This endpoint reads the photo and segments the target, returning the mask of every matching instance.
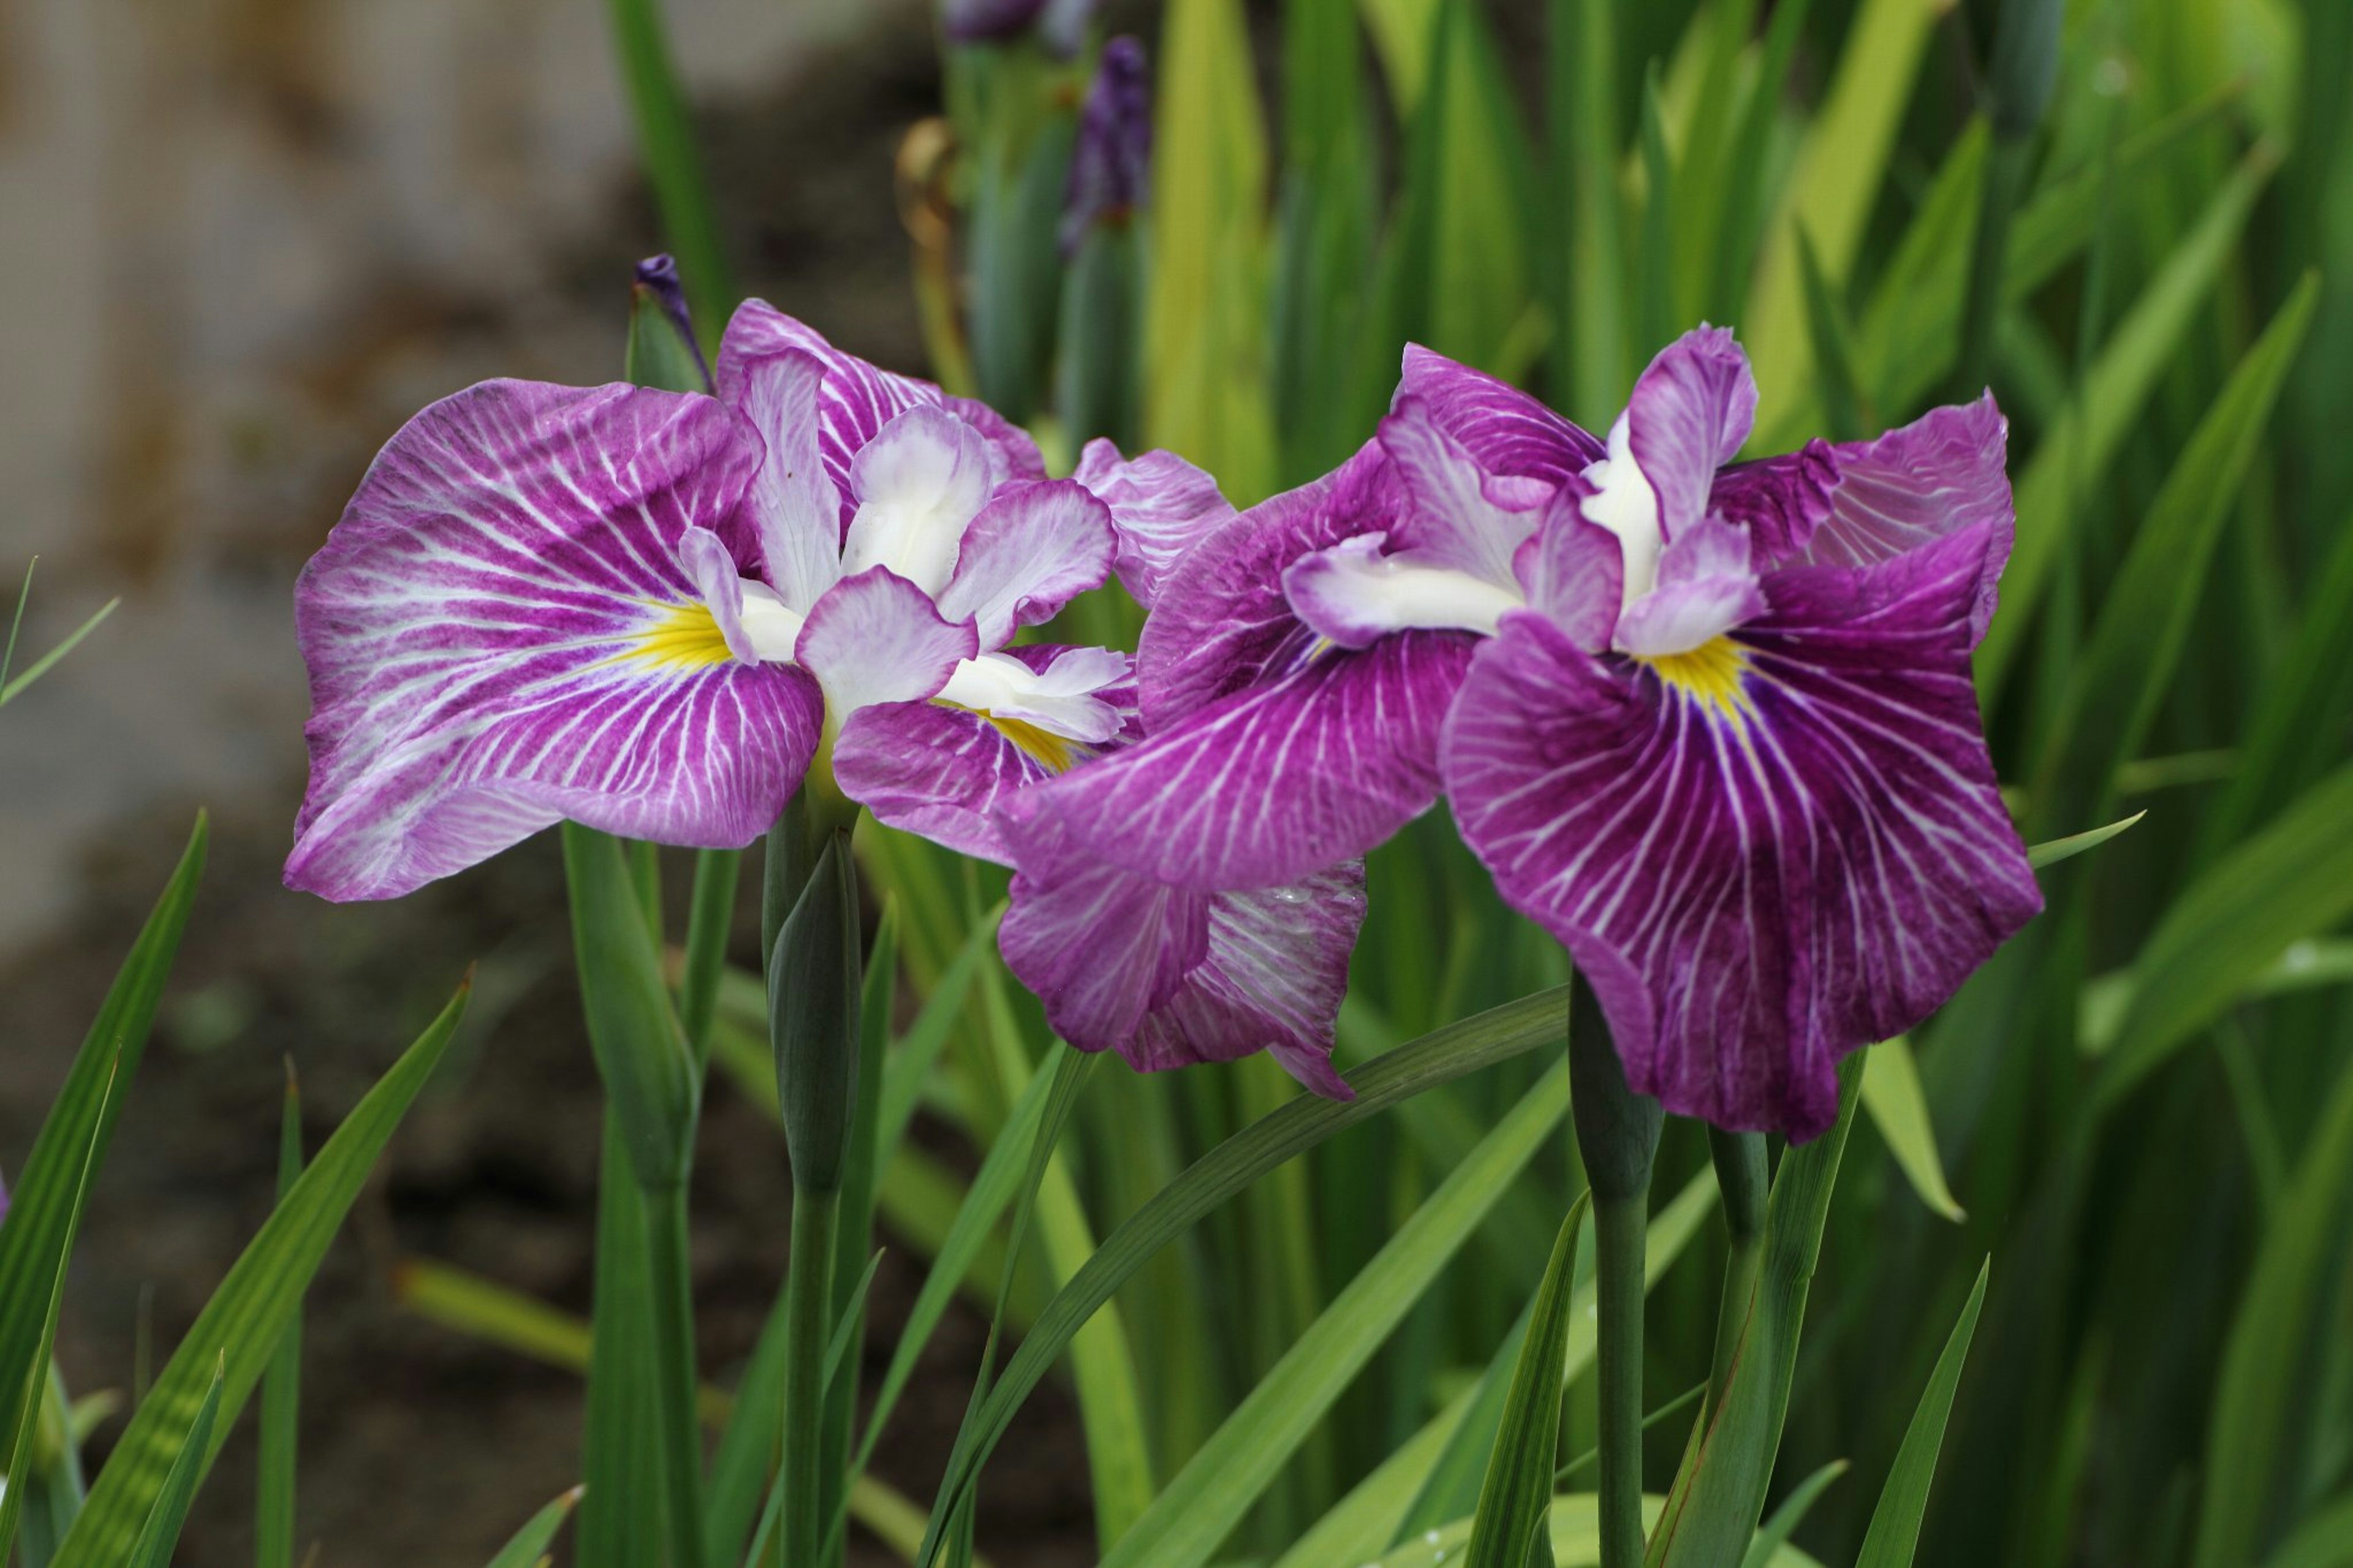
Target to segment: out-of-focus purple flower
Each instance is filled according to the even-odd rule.
[[[1102,0],[941,0],[942,28],[951,40],[964,44],[1008,41],[1034,27],[1037,37],[1057,57],[1067,59],[1076,55],[1084,43],[1086,31]]]
[[[1065,258],[1075,255],[1089,230],[1099,224],[1123,225],[1146,202],[1152,132],[1150,86],[1142,43],[1124,35],[1107,42],[1081,112],[1059,239]]]
[[[1720,1125],[1813,1136],[1835,1119],[1839,1058],[1917,1024],[2042,905],[2039,891],[2000,797],[1979,725],[1969,656],[1989,616],[2012,526],[2001,417],[1990,400],[1939,411],[1875,441],[1725,468],[1748,435],[1757,394],[1731,334],[1702,328],[1664,351],[1639,381],[1601,458],[1561,489],[1528,549],[1531,608],[1506,613],[1473,658],[1446,728],[1440,770],[1464,834],[1508,900],[1566,942],[1602,1003],[1632,1089]]]
[[[1046,480],[1034,444],[989,410],[841,353],[811,330],[755,301],[740,310],[723,343],[717,399],[617,385],[590,390],[500,381],[460,393],[420,413],[381,454],[298,589],[298,630],[312,682],[311,776],[286,879],[334,900],[392,897],[476,862],[562,817],[655,842],[723,848],[749,844],[784,806],[828,730],[851,745],[863,710],[929,699],[1005,709],[1044,735],[1086,744],[1117,727],[1091,688],[1125,675],[1099,662],[1040,671],[996,649],[1109,574],[1114,550],[1109,509],[1078,482]]]

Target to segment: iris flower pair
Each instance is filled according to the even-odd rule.
[[[731,848],[755,838],[815,766],[882,821],[1016,869],[1000,946],[1066,1038],[1154,1068],[1268,1050],[1314,1089],[1346,1094],[1330,1062],[1333,1027],[1364,905],[1362,856],[1444,794],[1506,899],[1565,942],[1604,1004],[1633,1088],[1722,1125],[1819,1131],[1835,1114],[1837,1058],[1919,1021],[2040,904],[1979,735],[1968,657],[1989,617],[2011,527],[2001,420],[1989,398],[1862,444],[1726,467],[1748,437],[1756,390],[1731,335],[1703,328],[1661,354],[1603,443],[1498,381],[1416,349],[1378,436],[1334,474],[1236,515],[1209,477],[1173,456],[1090,446],[1071,480],[1048,480],[1034,444],[987,408],[864,363],[757,302],[729,326],[713,397],[494,381],[426,409],[382,453],[298,590],[298,627],[313,681],[312,770],[287,880],[334,899],[392,897],[480,860],[562,817],[659,843]],[[1011,642],[1113,572],[1150,611],[1139,654]]]

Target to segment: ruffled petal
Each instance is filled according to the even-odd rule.
[[[1494,377],[1419,345],[1409,344],[1404,352],[1399,395],[1416,397],[1427,405],[1437,423],[1493,475],[1529,477],[1556,485],[1573,480],[1585,468],[1606,456],[1603,443],[1528,395]]]
[[[712,399],[615,385],[592,390],[493,381],[423,410],[384,448],[297,588],[297,633],[312,683],[311,777],[285,875],[290,885],[339,900],[393,897],[482,859],[564,816],[641,838],[712,847],[740,847],[756,837],[796,788],[817,741],[821,718],[815,689],[798,670],[740,660],[681,555],[718,584],[733,559],[706,531],[733,511],[760,459],[760,446],[735,416]]]
[[[1579,647],[1597,653],[1608,648],[1623,603],[1624,561],[1618,538],[1583,516],[1577,493],[1567,487],[1557,494],[1536,534],[1521,546],[1514,565],[1529,605],[1556,622]]]
[[[1980,731],[1968,660],[1968,626],[1986,532],[1978,528],[1869,570],[1793,569],[1766,578],[1769,612],[1732,637],[1730,663],[1648,668],[1588,654],[1539,616],[1514,616],[1475,658],[1445,737],[1446,782],[1466,839],[1489,867],[1506,900],[1561,938],[1597,988],[1633,1089],[1719,1125],[1818,1134],[1836,1115],[1835,1062],[1848,1051],[1915,1026],[2042,905],[2040,895],[2000,796]]]
[[[1669,542],[1704,515],[1718,468],[1736,456],[1753,426],[1758,392],[1745,355],[1729,330],[1704,326],[1688,332],[1660,353],[1637,380],[1625,412],[1627,447],[1657,500],[1661,532]]]
[[[1137,664],[1145,721],[1155,731],[1225,695],[1276,677],[1293,668],[1316,640],[1284,596],[1283,573],[1294,561],[1352,537],[1391,531],[1399,521],[1405,500],[1393,467],[1377,442],[1367,442],[1347,463],[1314,481],[1254,506],[1192,548],[1166,580],[1141,637]]]
[[[859,451],[851,465],[851,492],[859,504],[843,541],[841,568],[845,576],[877,566],[887,567],[931,595],[940,594],[955,571],[963,535],[990,499],[995,487],[987,441],[970,425],[937,406],[916,406],[891,420]]]
[[[1350,1092],[1330,1065],[1330,1053],[1348,961],[1365,910],[1361,863],[1323,870],[1287,887],[1250,893],[1212,893],[1171,887],[1108,864],[1069,841],[1053,815],[1029,809],[1035,796],[1024,796],[1008,815],[1018,868],[999,941],[1009,969],[1041,999],[1056,1032],[1082,1050],[1117,1049],[1140,1071],[1238,1058],[1264,1048],[1312,1090],[1344,1100]]]
[[[1147,741],[1033,791],[1039,810],[1052,812],[1083,848],[1109,861],[1168,883],[1210,891],[1282,886],[1368,851],[1430,805],[1437,795],[1436,748],[1440,723],[1476,639],[1463,633],[1408,631],[1359,652],[1329,650],[1273,682],[1219,700],[1166,730],[1155,728],[1146,709]]]
[[[1209,474],[1172,453],[1155,449],[1126,461],[1110,440],[1099,437],[1087,443],[1072,478],[1107,504],[1117,537],[1116,569],[1128,593],[1148,609],[1153,606],[1177,561],[1194,545],[1235,518],[1236,512]]]
[[[1903,553],[1970,527],[1983,526],[1989,536],[1972,618],[1972,644],[1982,639],[1998,603],[1998,584],[2014,541],[2015,513],[2006,463],[2007,424],[1989,392],[1972,404],[1941,407],[1874,440],[1834,448],[1838,473],[1826,517],[1801,559],[1824,565],[1865,565]]]
[[[1711,513],[1748,528],[1760,570],[1791,562],[1802,552],[1829,512],[1840,470],[1831,445],[1817,438],[1795,453],[1731,466],[1718,472],[1708,503]]]
[[[738,510],[757,547],[763,574],[788,606],[804,615],[839,576],[843,499],[819,457],[819,403],[824,383],[824,366],[809,353],[792,348],[755,358],[739,357],[728,370],[727,398],[761,437],[767,453]]]
[[[1409,500],[1405,518],[1393,536],[1396,545],[1433,564],[1457,570],[1515,593],[1514,552],[1535,532],[1542,512],[1560,487],[1535,478],[1488,473],[1466,447],[1439,426],[1430,405],[1419,398],[1401,395],[1380,426],[1377,439],[1396,467]]]
[[[1683,531],[1666,549],[1661,562],[1658,587],[1627,608],[1615,627],[1614,646],[1643,658],[1689,654],[1764,611],[1767,605],[1760,580],[1751,568],[1752,552],[1746,527],[1712,517]]]
[[[979,651],[971,622],[947,623],[921,588],[879,565],[842,581],[818,601],[799,636],[795,661],[817,677],[837,723],[871,703],[922,700],[937,694],[947,682],[958,663]]]
[[[1017,627],[1047,621],[1078,595],[1102,585],[1111,570],[1115,546],[1109,508],[1081,484],[1066,481],[1037,481],[1008,488],[987,504],[964,534],[954,575],[939,596],[939,609],[948,619],[976,618],[981,647],[995,648],[1008,640]]]

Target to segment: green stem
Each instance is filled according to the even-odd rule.
[[[832,1280],[840,1199],[839,1191],[814,1192],[797,1187],[794,1195],[786,1308],[782,1459],[783,1527],[779,1533],[782,1568],[799,1568],[817,1562],[826,1526],[819,1479],[825,1414],[824,1360],[830,1331]]]
[[[1708,1392],[1707,1410],[1720,1410],[1747,1322],[1762,1259],[1769,1187],[1765,1141],[1761,1133],[1726,1131],[1710,1127],[1710,1144],[1729,1235],[1729,1247]]]
[[[649,1289],[657,1361],[654,1378],[660,1426],[663,1506],[673,1568],[697,1568],[704,1563],[702,1524],[702,1435],[698,1421],[698,1384],[689,1257],[686,1190],[681,1187],[640,1189],[645,1211]]]
[[[1997,136],[1989,148],[1972,252],[1971,268],[1954,384],[1956,395],[1972,400],[1987,387],[1995,363],[2000,312],[2003,302],[2002,282],[2011,216],[2024,188],[2031,154],[2031,143]]]
[[[702,850],[697,855],[678,1005],[681,1027],[699,1064],[707,1061],[717,993],[724,967],[741,868],[740,850]]]
[[[636,124],[640,150],[670,247],[675,257],[705,353],[716,351],[718,326],[730,316],[736,298],[683,93],[670,56],[657,0],[609,0],[615,44]]]
[[[1576,1131],[1594,1199],[1600,1461],[1598,1500],[1602,1550],[1600,1568],[1641,1568],[1645,1546],[1641,1517],[1643,1323],[1648,1190],[1662,1115],[1658,1100],[1631,1092],[1592,989],[1580,973],[1573,984],[1568,1048]]]

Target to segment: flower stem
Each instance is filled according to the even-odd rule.
[[[783,1508],[779,1564],[793,1568],[816,1563],[826,1527],[818,1474],[825,1420],[824,1357],[830,1331],[830,1302],[840,1199],[839,1189],[818,1192],[797,1186],[792,1212],[791,1251],[786,1286],[786,1354],[781,1471]]]
[[[1768,1192],[1767,1152],[1762,1133],[1728,1131],[1710,1127],[1710,1146],[1729,1234],[1729,1248],[1705,1409],[1720,1410],[1748,1319],[1761,1261]]]
[[[1581,973],[1573,985],[1568,1047],[1576,1130],[1594,1201],[1599,1420],[1599,1510],[1603,1568],[1641,1568],[1645,1545],[1641,1518],[1643,1321],[1648,1189],[1662,1115],[1658,1100],[1630,1091],[1599,1004]]]
[[[697,1568],[702,1563],[702,1438],[697,1408],[698,1385],[687,1231],[687,1194],[684,1187],[648,1187],[640,1189],[645,1211],[649,1302],[657,1362],[654,1379],[660,1427],[663,1507],[673,1567]]]

